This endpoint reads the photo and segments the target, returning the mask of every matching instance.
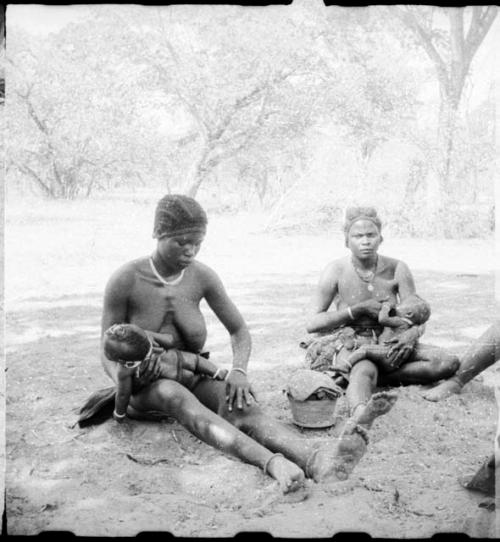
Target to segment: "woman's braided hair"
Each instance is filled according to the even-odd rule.
[[[382,227],[382,223],[379,217],[375,208],[371,207],[350,207],[346,209],[345,216],[345,220],[343,228],[344,233],[345,237],[346,246],[348,246],[348,240],[349,232],[353,224],[359,220],[367,220],[373,223],[377,228],[380,234]]]
[[[199,203],[191,197],[178,194],[168,194],[159,201],[156,208],[154,221],[153,238],[159,239],[166,236],[181,235],[185,233],[198,232],[205,232],[208,220],[205,212]]]

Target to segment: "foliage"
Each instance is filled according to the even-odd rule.
[[[425,216],[426,231],[433,229],[433,219],[443,224],[449,220],[436,207],[432,176],[442,174],[443,145],[436,137],[439,125],[428,90],[436,79],[429,61],[422,52],[421,41],[394,16],[400,8],[376,6],[355,9],[304,1],[292,5],[250,9],[234,6],[176,6],[104,5],[92,7],[91,16],[40,39],[13,26],[8,32],[7,159],[8,181],[23,190],[33,189],[50,198],[84,198],[98,191],[134,190],[188,193],[221,210],[264,209],[271,228],[287,218],[322,223],[350,203],[372,203],[396,215],[402,207],[412,216]],[[453,191],[449,191],[449,206],[482,203],[492,193],[494,137],[493,95],[489,96],[454,121],[453,170]],[[444,63],[450,61],[450,33],[434,22],[448,13],[436,7],[405,8],[429,34],[429,38]],[[471,9],[471,25],[479,12]],[[399,229],[417,232],[409,224]]]
[[[124,77],[112,80],[101,76],[95,69],[98,52],[88,48],[83,62],[83,48],[78,47],[78,32],[73,32],[73,43],[63,39],[62,44],[56,38],[38,42],[21,34],[15,35],[8,43],[8,73],[7,120],[8,132],[16,136],[7,142],[9,165],[29,176],[44,194],[51,197],[73,198],[81,194],[89,195],[95,187],[107,188],[110,184],[111,175],[125,170],[126,158],[120,169],[115,166],[126,157],[122,153],[120,133],[124,128],[121,118],[127,115],[131,101],[123,90]]]
[[[414,6],[394,6],[390,12],[405,25],[428,56],[434,68],[440,91],[440,100],[437,136],[438,159],[434,162],[439,174],[443,192],[449,197],[456,189],[455,182],[450,178],[455,171],[455,145],[457,126],[459,122],[459,108],[467,78],[470,72],[473,60],[479,48],[489,31],[497,15],[498,6],[473,6],[461,9]]]
[[[391,235],[398,236],[455,239],[482,238],[491,237],[495,232],[494,207],[492,203],[480,205],[461,205],[457,204],[436,209],[430,209],[420,204],[415,206],[398,209],[382,209],[381,213],[387,226],[386,231]]]

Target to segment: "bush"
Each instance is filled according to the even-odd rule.
[[[422,206],[414,206],[410,208],[385,208],[378,206],[377,210],[382,221],[384,231],[389,235],[398,237],[460,239],[485,238],[493,234],[495,229],[494,210],[494,204],[487,205],[450,205],[444,208],[437,210],[428,209]],[[345,209],[325,205],[302,213],[288,213],[281,217],[279,221],[271,225],[268,230],[282,233],[295,232],[306,234],[311,234],[323,232],[341,233]]]
[[[494,233],[495,226],[494,213],[494,204],[488,205],[449,205],[438,210],[433,210],[420,207],[415,207],[408,209],[392,209],[386,212],[380,212],[386,229],[391,235],[417,237],[430,237],[452,239],[485,238]]]

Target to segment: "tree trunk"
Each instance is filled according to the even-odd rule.
[[[204,181],[205,175],[203,171],[200,167],[197,167],[195,172],[193,181],[189,187],[186,194],[190,197],[195,198],[201,185]]]
[[[438,137],[439,145],[442,151],[440,156],[442,156],[440,168],[439,168],[443,193],[451,196],[453,189],[453,183],[451,182],[452,166],[452,160],[454,141],[454,136],[458,114],[458,104],[452,102],[452,100],[442,91],[441,95],[439,116]]]
[[[211,150],[209,145],[203,150],[203,152],[198,160],[194,170],[193,179],[186,193],[189,197],[195,198],[202,183],[206,180],[210,173],[217,164],[219,162],[212,160],[208,159],[209,154]]]
[[[455,130],[458,118],[458,111],[468,69],[467,58],[465,54],[463,9],[449,8],[448,13],[450,25],[450,62],[448,76],[446,81],[440,80],[440,95],[439,138],[443,148],[442,182],[443,192],[452,197],[453,185],[451,181]]]

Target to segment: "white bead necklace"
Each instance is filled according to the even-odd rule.
[[[179,276],[175,279],[171,281],[166,281],[158,272],[153,262],[153,258],[151,256],[149,259],[150,266],[152,270],[155,275],[164,285],[169,286],[174,286],[180,283],[184,275],[185,269],[182,270]]]

